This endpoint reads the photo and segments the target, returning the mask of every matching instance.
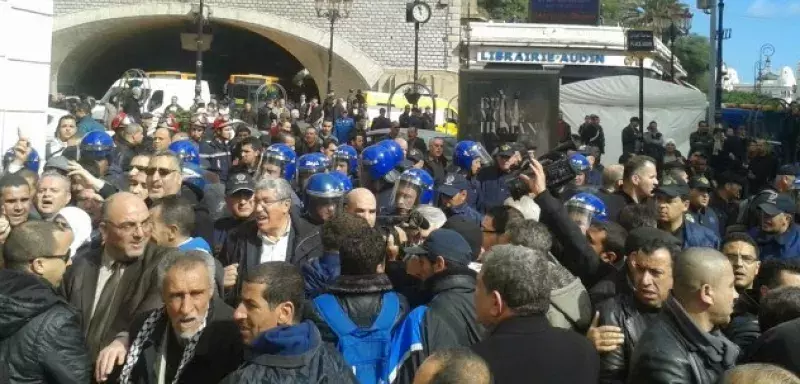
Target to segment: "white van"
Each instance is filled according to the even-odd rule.
[[[168,79],[156,78],[151,78],[143,81],[141,86],[144,100],[142,112],[150,112],[157,118],[161,116],[166,108],[171,102],[173,96],[178,97],[178,104],[185,110],[190,109],[194,103],[195,89],[195,80]],[[127,82],[122,79],[118,79],[98,102],[92,111],[92,115],[95,120],[103,121],[106,109],[104,104],[108,103],[112,96],[118,94],[121,89],[128,88]],[[201,81],[201,97],[204,101],[209,102],[211,96],[208,83],[207,81]]]

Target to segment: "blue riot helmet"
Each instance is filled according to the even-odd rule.
[[[296,156],[295,151],[285,144],[272,144],[262,154],[259,169],[259,174],[262,175],[268,174],[276,178],[281,177],[288,181],[292,181],[295,175],[296,165]]]
[[[193,190],[197,194],[199,198],[203,198],[206,181],[204,175],[204,170],[197,164],[190,162],[183,162],[181,166],[182,184],[187,186]]]
[[[480,142],[466,140],[457,143],[454,149],[453,156],[453,163],[469,175],[476,175],[482,166],[486,166],[492,163],[492,158]]]
[[[583,155],[579,153],[574,153],[569,158],[570,164],[575,172],[576,172],[576,176],[574,182],[575,186],[581,186],[586,184],[586,175],[590,170],[591,166],[587,158]]]
[[[39,172],[40,162],[40,157],[38,153],[35,149],[31,148],[31,150],[23,164],[23,167],[37,173]],[[16,156],[14,148],[10,148],[4,155],[2,164],[4,169],[8,170],[9,165],[15,160]]]
[[[326,173],[317,173],[309,176],[306,183],[304,191],[304,206],[308,219],[313,223],[318,225],[330,220],[340,209],[342,201],[345,191],[341,180],[336,176]]]
[[[391,199],[398,215],[406,215],[415,207],[422,204],[431,204],[434,199],[434,180],[427,171],[420,169],[413,168],[403,172],[398,178],[393,191]]]
[[[569,158],[570,164],[576,173],[582,173],[590,171],[590,164],[587,158],[583,155],[579,153],[573,153]]]
[[[342,172],[346,174],[354,174],[357,172],[358,158],[358,152],[354,147],[344,144],[346,145],[340,145],[333,154],[331,160],[331,168]]]
[[[191,163],[200,166],[200,158],[199,153],[196,147],[188,140],[180,140],[169,145],[168,149],[173,152],[185,163]]]
[[[353,185],[352,181],[349,176],[345,174],[340,171],[334,170],[329,173],[329,174],[334,176],[339,179],[345,192],[346,193],[352,190],[354,186]]]
[[[112,137],[104,131],[94,131],[85,135],[82,139],[79,146],[78,159],[83,158],[90,158],[96,160],[109,159],[114,146],[114,143]]]
[[[386,139],[379,142],[378,145],[382,146],[389,150],[390,153],[394,156],[395,160],[395,166],[401,163],[405,158],[405,154],[402,148],[398,143],[391,139]]]
[[[565,203],[569,216],[579,227],[585,235],[592,221],[607,222],[608,220],[605,204],[600,198],[592,194],[583,192],[575,195]]]
[[[396,182],[399,173],[395,168],[397,164],[395,156],[386,147],[375,144],[364,149],[361,154],[361,158],[359,174],[359,180],[362,187],[369,189],[374,193],[379,193],[382,188],[376,187],[375,182],[383,181],[390,184]]]
[[[297,167],[296,178],[297,186],[298,190],[305,190],[305,183],[310,176],[319,173],[326,173],[330,166],[330,159],[322,153],[316,152],[303,155],[298,158],[296,162],[296,169]]]

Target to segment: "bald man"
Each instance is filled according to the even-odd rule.
[[[727,371],[721,384],[800,384],[800,379],[794,373],[776,365],[759,363],[751,363],[738,366],[728,371]]]
[[[491,383],[491,374],[488,366],[482,358],[468,349],[447,349],[435,353],[426,359],[420,367],[414,378],[413,384],[448,383],[471,384],[487,384]]]
[[[719,330],[730,322],[734,301],[738,296],[734,284],[733,268],[727,258],[717,250],[709,248],[689,248],[681,253],[673,263],[674,284],[672,290],[673,296],[666,301],[658,318],[641,337],[632,356],[628,381],[634,383],[715,383],[726,370],[734,367],[740,349],[721,334]]]
[[[393,140],[401,147],[401,148],[403,152],[403,158],[405,159],[406,156],[408,151],[408,143],[404,138],[398,137]]]
[[[119,192],[106,200],[99,229],[103,239],[104,247],[89,250],[83,257],[74,258],[72,266],[66,273],[61,287],[64,295],[72,305],[80,311],[90,353],[91,361],[95,361],[98,352],[123,332],[127,331],[127,327],[136,314],[161,307],[161,298],[157,283],[156,268],[166,249],[150,243],[152,224],[149,211],[144,201],[136,195],[126,192]]]
[[[356,188],[349,192],[346,197],[345,204],[345,211],[354,215],[364,218],[368,222],[371,227],[375,226],[376,219],[377,205],[376,199],[373,193],[369,190],[365,188]]]

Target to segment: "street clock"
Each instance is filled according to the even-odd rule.
[[[406,16],[407,22],[419,23],[423,24],[428,22],[432,15],[432,11],[430,5],[424,2],[412,2],[407,4],[407,12]]]

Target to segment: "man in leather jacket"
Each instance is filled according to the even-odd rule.
[[[624,383],[627,375],[630,359],[641,336],[658,317],[658,313],[666,300],[673,285],[672,260],[680,250],[677,239],[657,229],[644,227],[632,231],[626,242],[627,263],[618,275],[617,295],[598,304],[599,324],[605,326],[617,326],[624,336],[624,343],[614,350],[600,354],[601,362],[600,383]]]
[[[674,283],[671,296],[667,300],[658,318],[642,335],[631,359],[628,382],[658,384],[662,383],[709,384],[716,383],[726,370],[734,367],[740,349],[721,334],[717,328],[729,325],[734,300],[739,296],[734,287],[734,273],[730,263],[726,257],[718,251],[707,248],[690,248],[681,253],[673,263]]]

